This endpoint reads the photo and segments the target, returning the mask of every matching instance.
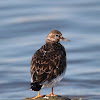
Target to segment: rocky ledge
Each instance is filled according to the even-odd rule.
[[[22,100],[84,100],[82,98],[78,99],[71,99],[67,97],[59,96],[50,96],[46,97],[48,96],[44,96],[39,98],[33,99],[32,98],[34,97],[29,97]]]

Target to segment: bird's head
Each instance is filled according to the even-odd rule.
[[[71,41],[63,37],[62,36],[61,32],[57,30],[54,30],[52,31],[47,35],[46,42],[47,43],[51,42],[52,43],[63,41]]]

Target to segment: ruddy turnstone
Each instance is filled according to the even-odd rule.
[[[54,30],[50,32],[47,36],[45,45],[44,45],[38,50],[36,52],[33,56],[31,62],[31,66],[30,70],[31,76],[31,87],[30,89],[34,91],[38,91],[38,95],[37,96],[32,99],[34,99],[41,96],[40,93],[40,89],[45,87],[49,87],[52,88],[52,91],[50,95],[48,96],[56,96],[53,93],[53,88],[63,77],[65,73],[66,69],[66,52],[64,46],[63,47],[60,43],[60,41],[71,41],[64,38],[63,39],[61,32],[57,30]]]

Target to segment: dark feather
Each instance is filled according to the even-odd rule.
[[[41,89],[42,85],[40,85],[37,83],[31,83],[30,86],[31,84],[31,88],[29,88],[33,91],[39,91]]]
[[[33,82],[31,86],[31,88],[35,91],[39,90],[41,85],[42,84],[46,81],[50,81],[55,78],[59,75],[61,75],[61,72],[62,74],[66,66],[66,54],[65,49],[61,44],[57,42],[58,43],[47,43],[38,50],[36,52],[33,56],[31,62],[31,67],[30,71]],[[39,87],[40,87],[39,89],[36,88]],[[35,89],[32,88],[36,87]]]

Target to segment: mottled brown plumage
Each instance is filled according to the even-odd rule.
[[[63,40],[66,41],[70,41],[66,39],[62,37],[62,36],[61,32],[60,32],[56,30],[53,31],[51,31],[48,35],[46,39],[46,44],[44,45],[38,50],[36,52],[33,56],[31,62],[31,67],[30,71],[32,79],[31,88],[31,89],[35,91],[39,91],[41,88],[42,87],[49,86],[50,88],[50,85],[47,85],[51,82],[53,83],[54,81],[51,80],[54,80],[64,72],[66,68],[66,54],[65,49],[59,42]],[[55,82],[55,84],[51,85],[51,87],[55,85],[57,83]],[[59,80],[60,81],[62,78]]]

